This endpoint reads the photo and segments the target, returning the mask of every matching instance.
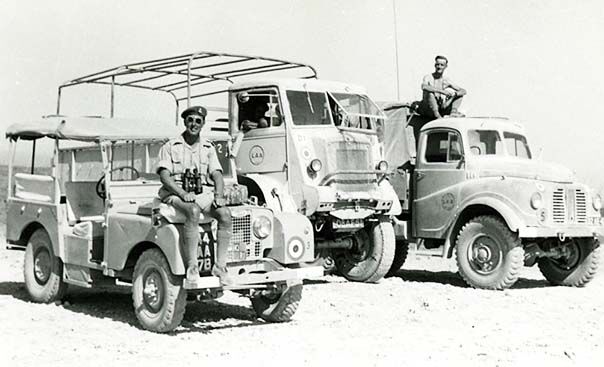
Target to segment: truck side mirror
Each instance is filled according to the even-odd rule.
[[[238,154],[244,135],[243,131],[239,131],[236,135],[230,148],[230,156],[231,158],[235,158]]]

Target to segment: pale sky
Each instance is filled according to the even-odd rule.
[[[11,123],[35,119],[55,111],[56,87],[63,82],[86,74],[127,63],[171,56],[203,50],[259,55],[306,62],[316,66],[320,78],[364,85],[376,101],[396,100],[396,73],[392,0],[270,1],[78,1],[74,0],[52,1],[0,0],[0,111],[0,134]],[[604,193],[604,102],[604,78],[600,75],[604,56],[604,3],[598,0],[564,1],[438,0],[396,1],[401,101],[419,99],[421,77],[433,71],[433,56],[444,53],[449,59],[448,76],[469,92],[462,107],[469,115],[507,116],[523,123],[534,152],[541,150],[543,160],[558,162],[577,172],[578,178]],[[5,159],[7,143],[0,139],[0,163]]]

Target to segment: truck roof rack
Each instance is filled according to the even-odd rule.
[[[317,78],[317,72],[313,67],[307,64],[271,58],[204,51],[189,54],[127,64],[91,74],[68,81],[59,86],[58,91],[56,115],[60,115],[61,107],[61,92],[63,88],[86,84],[107,85],[111,87],[111,118],[114,114],[114,90],[116,86],[163,92],[170,94],[175,99],[177,118],[180,102],[186,101],[189,108],[192,99],[228,92],[230,84],[254,75],[264,74],[309,79]]]

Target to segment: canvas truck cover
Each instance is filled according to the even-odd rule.
[[[387,117],[385,122],[384,131],[385,140],[384,141],[384,156],[389,165],[390,169],[395,170],[409,160],[415,153],[415,143],[411,127],[407,127],[408,109],[408,104],[401,103],[381,102],[379,104]]]

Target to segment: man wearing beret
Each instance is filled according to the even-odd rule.
[[[211,142],[199,135],[204,124],[207,113],[206,108],[199,106],[187,108],[181,115],[186,129],[182,134],[164,144],[160,149],[157,172],[163,185],[158,193],[163,203],[169,204],[182,211],[187,216],[184,225],[184,242],[183,257],[187,268],[186,273],[187,281],[196,282],[199,278],[199,269],[197,263],[197,250],[199,238],[198,229],[200,214],[206,215],[216,219],[218,223],[217,238],[217,251],[214,265],[211,271],[212,275],[219,277],[221,284],[226,285],[232,284],[226,268],[227,252],[231,237],[231,231],[232,225],[230,211],[225,205],[225,199],[223,195],[224,183],[222,173],[222,168],[219,162],[215,148]],[[203,186],[203,192],[197,195],[193,192],[186,192],[182,186],[182,176],[186,169],[199,172]],[[209,179],[215,184],[212,188]]]

